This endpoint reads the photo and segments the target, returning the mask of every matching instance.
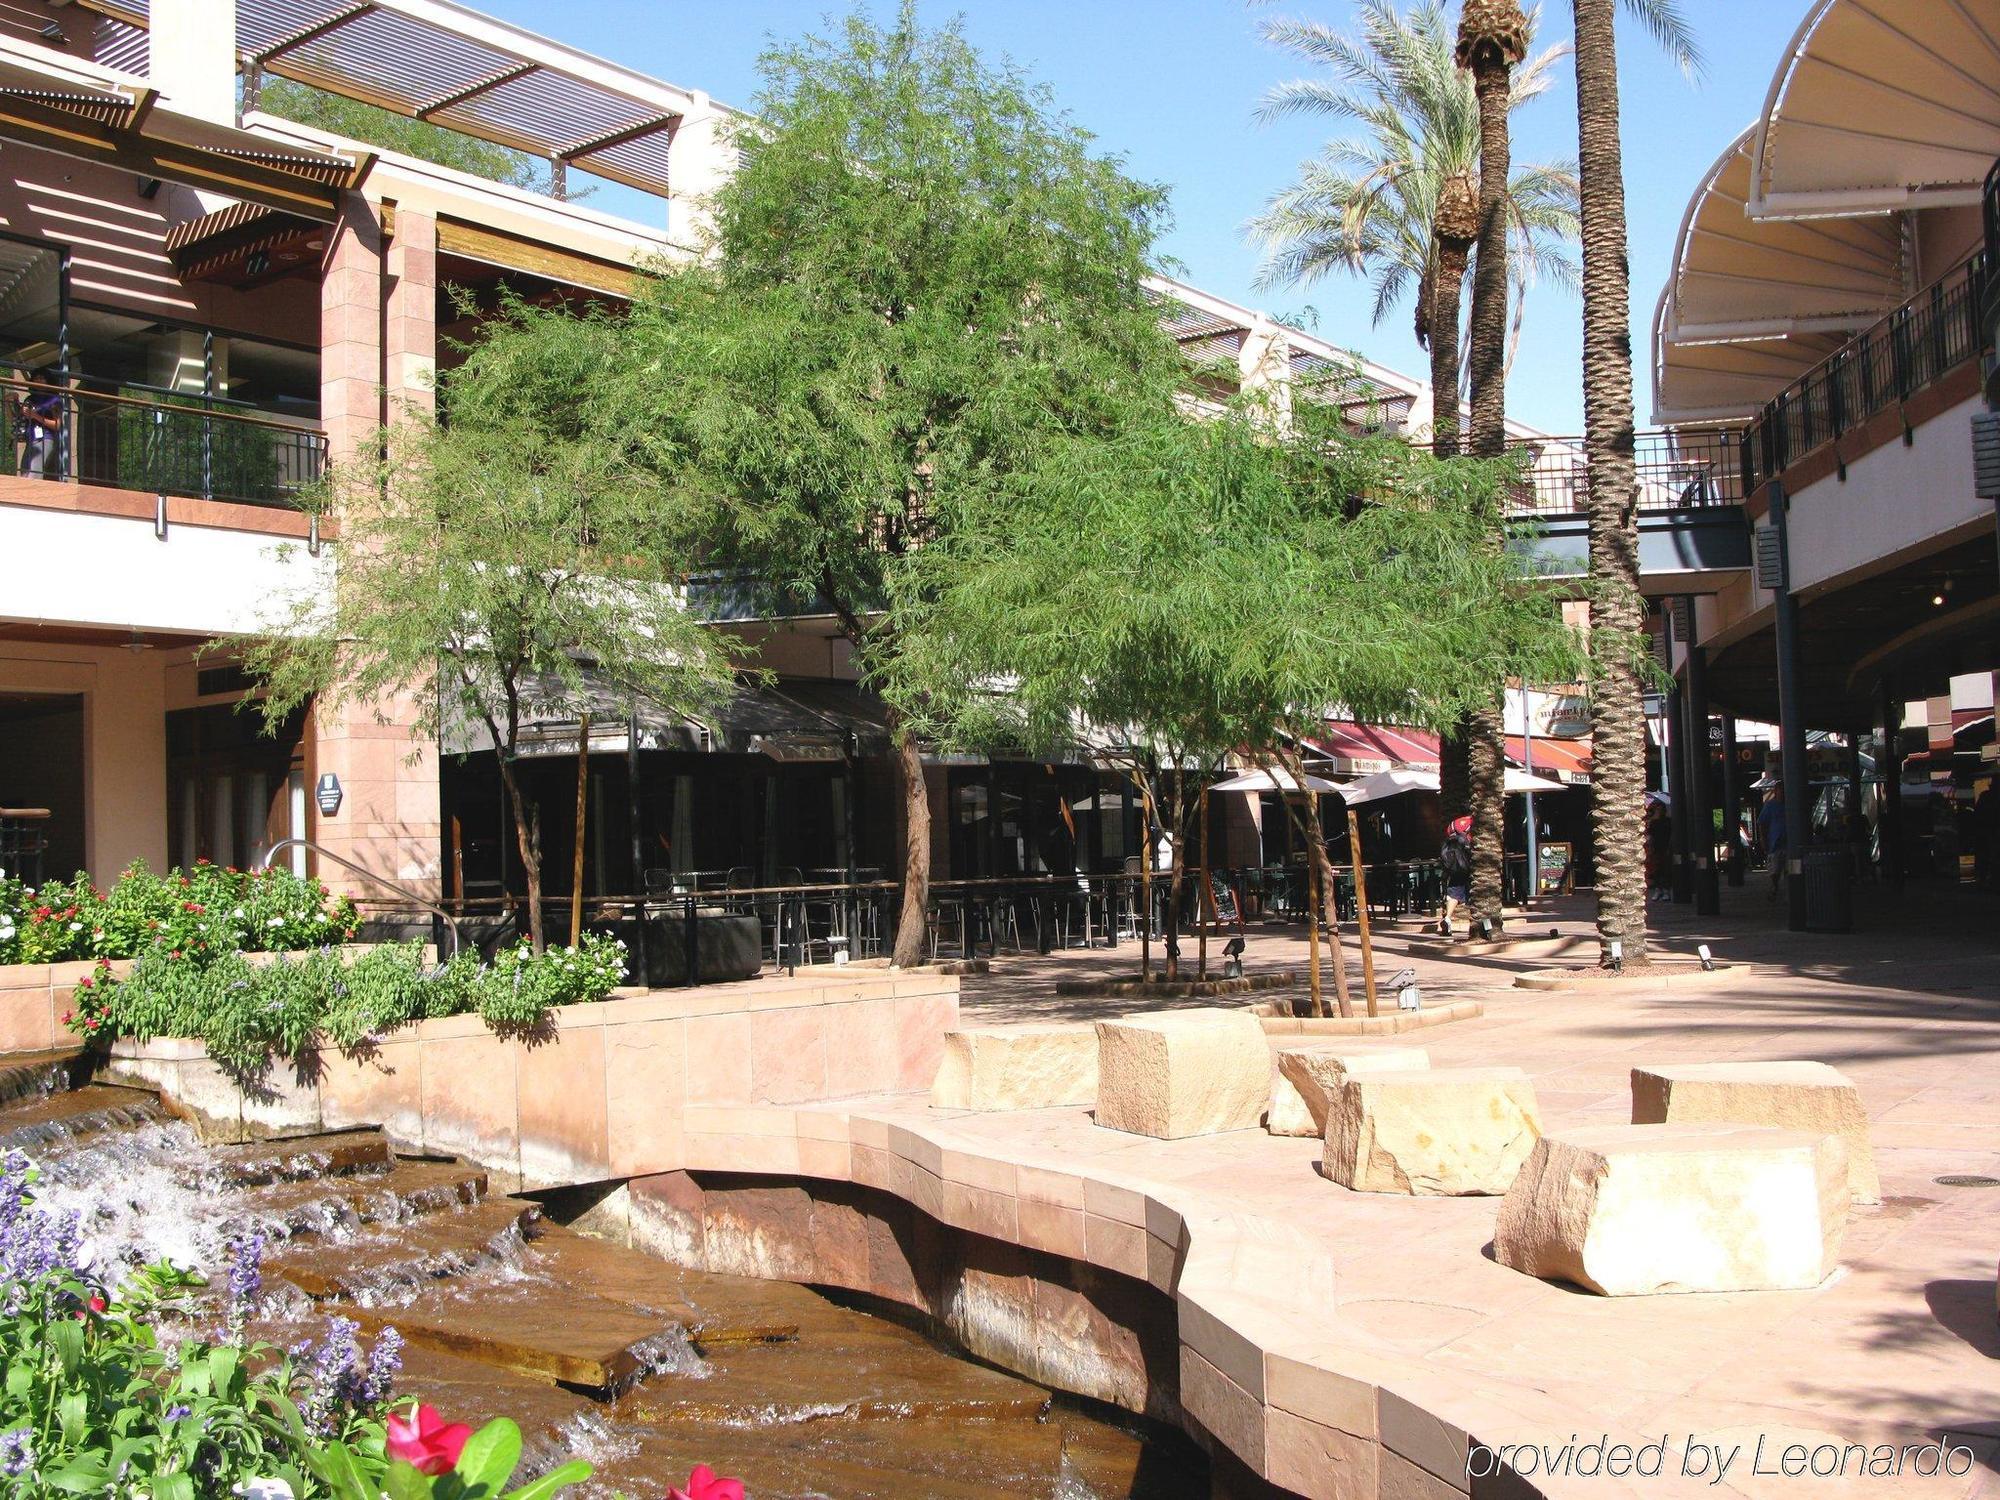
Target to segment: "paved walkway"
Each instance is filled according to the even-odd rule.
[[[1840,1273],[1814,1292],[1604,1299],[1545,1284],[1498,1266],[1489,1255],[1495,1200],[1414,1200],[1346,1192],[1316,1175],[1317,1144],[1247,1133],[1163,1143],[1098,1129],[1081,1110],[955,1118],[937,1126],[968,1145],[1160,1191],[1183,1215],[1232,1221],[1251,1239],[1259,1222],[1327,1247],[1336,1271],[1330,1305],[1298,1304],[1292,1312],[1329,1342],[1411,1355],[1440,1374],[1555,1403],[1585,1439],[1609,1432],[1743,1446],[1721,1493],[2000,1495],[2000,1322],[1996,1322],[1995,1263],[2000,1254],[2000,1187],[1947,1187],[1940,1177],[2000,1175],[2000,900],[1971,891],[1913,888],[1898,902],[1864,889],[1861,932],[1838,936],[1788,934],[1758,886],[1727,892],[1723,917],[1695,920],[1689,907],[1660,909],[1660,945],[1686,953],[1700,940],[1737,967],[1689,988],[1543,993],[1512,989],[1513,973],[1551,961],[1533,952],[1454,957],[1409,932],[1382,935],[1377,968],[1416,964],[1427,998],[1480,998],[1487,1014],[1404,1039],[1429,1048],[1435,1065],[1517,1063],[1533,1075],[1548,1128],[1627,1119],[1632,1065],[1734,1059],[1816,1059],[1852,1075],[1871,1115],[1885,1203],[1852,1213]],[[964,982],[968,1020],[1116,1013],[1129,1001],[1055,998],[1053,976],[1132,967],[1131,947],[1114,952],[1000,960],[997,973]],[[1910,1444],[1941,1436],[1968,1446],[1979,1460],[1966,1478],[1818,1481],[1776,1473],[1785,1443]],[[1276,927],[1253,934],[1249,968],[1299,966],[1304,943]],[[1588,933],[1586,907],[1562,902],[1533,929],[1573,939]],[[1759,1436],[1770,1473],[1750,1473]]]

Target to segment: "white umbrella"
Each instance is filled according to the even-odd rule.
[[[1646,794],[1646,802],[1650,805],[1657,805],[1671,807],[1671,797],[1667,792],[1656,790],[1649,790]]]
[[[1507,794],[1535,792],[1559,792],[1567,789],[1563,783],[1535,776],[1525,771],[1510,767],[1505,771],[1504,790]]]
[[[1232,792],[1255,793],[1276,792],[1289,793],[1308,792],[1331,793],[1343,791],[1339,784],[1308,774],[1300,781],[1282,767],[1272,770],[1260,769],[1242,772],[1210,786],[1210,792]]]
[[[1343,795],[1350,804],[1358,804],[1415,791],[1437,792],[1440,788],[1440,778],[1436,772],[1403,768],[1395,768],[1362,778],[1342,789]],[[1534,776],[1510,766],[1505,772],[1504,792],[1509,795],[1531,792],[1560,792],[1568,789],[1561,783]]]
[[[1363,777],[1341,789],[1342,795],[1351,806],[1414,791],[1438,792],[1441,780],[1436,772],[1404,768],[1393,768]]]

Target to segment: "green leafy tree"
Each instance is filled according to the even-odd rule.
[[[908,4],[886,29],[854,16],[831,38],[810,37],[766,54],[759,124],[740,133],[741,168],[717,195],[712,252],[697,264],[666,268],[635,303],[618,366],[594,384],[592,404],[607,425],[630,438],[696,525],[711,564],[755,581],[781,610],[831,615],[865,676],[899,703],[893,731],[904,812],[903,903],[893,954],[904,965],[924,957],[931,843],[920,744],[900,682],[902,633],[892,580],[913,555],[950,537],[965,515],[982,511],[1053,444],[1120,432],[1134,408],[1167,402],[1185,369],[1144,289],[1165,204],[1161,190],[1132,180],[1019,73],[981,61],[956,25],[925,31]]]
[[[964,725],[975,739],[1005,728],[1030,746],[1066,743],[1085,722],[1199,755],[1244,752],[1262,766],[1303,775],[1300,745],[1335,710],[1405,722],[1452,723],[1510,672],[1563,681],[1583,671],[1583,648],[1563,625],[1555,599],[1485,541],[1497,524],[1507,464],[1439,461],[1394,439],[1348,437],[1337,409],[1296,391],[1288,412],[1252,395],[1199,422],[1163,410],[1116,442],[1063,439],[1010,478],[998,504],[982,507],[897,575],[904,669],[891,694],[943,736]],[[1333,874],[1317,816],[1299,817],[1326,906],[1314,916],[1331,936],[1336,992],[1345,1011],[1345,976],[1332,909]],[[1313,1008],[1323,1007],[1315,960]]]
[[[617,328],[603,318],[533,317],[511,308],[440,387],[447,424],[415,409],[384,434],[374,454],[336,471],[329,496],[342,525],[331,582],[276,602],[259,632],[230,643],[266,688],[258,706],[269,725],[310,701],[318,712],[405,712],[423,739],[476,728],[495,749],[524,874],[532,948],[543,950],[540,810],[516,773],[521,731],[529,720],[576,719],[610,694],[628,706],[642,700],[680,714],[710,711],[731,691],[730,642],[699,623],[683,605],[682,523],[674,491],[616,441],[591,426],[578,396],[617,355]]]

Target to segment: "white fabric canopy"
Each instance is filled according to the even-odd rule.
[[[1405,768],[1392,768],[1362,778],[1342,788],[1342,795],[1349,804],[1360,804],[1414,791],[1437,792],[1441,786],[1438,772]]]
[[[1301,783],[1282,767],[1267,771],[1261,769],[1242,772],[1210,787],[1210,792],[1232,792],[1255,793],[1278,792],[1289,793],[1310,792],[1331,793],[1344,791],[1339,784],[1308,774]]]
[[[1395,768],[1365,777],[1340,789],[1348,804],[1360,804],[1414,791],[1436,792],[1441,788],[1438,772],[1400,768]],[[1509,795],[1533,792],[1560,792],[1568,789],[1564,784],[1532,775],[1512,766],[1505,771],[1504,792]]]

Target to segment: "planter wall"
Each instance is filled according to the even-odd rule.
[[[94,973],[99,960],[76,960],[59,963],[0,965],[0,1053],[65,1048],[76,1045],[76,1039],[60,1018],[71,1009],[77,981]],[[110,972],[119,979],[130,973],[134,960],[111,960]],[[245,954],[252,963],[275,961],[280,955],[273,953]],[[358,954],[372,945],[350,945],[346,951]],[[428,960],[435,962],[435,950],[426,948]],[[295,958],[306,956],[297,953],[283,956]]]
[[[716,1113],[928,1089],[940,1059],[944,1033],[958,1023],[958,979],[943,974],[876,972],[865,976],[772,978],[687,991],[622,992],[603,1002],[558,1008],[544,1031],[528,1037],[497,1035],[476,1015],[427,1021],[394,1032],[352,1057],[328,1046],[295,1064],[278,1065],[247,1090],[210,1060],[199,1042],[167,1039],[113,1044],[107,1066],[110,1079],[158,1088],[173,1106],[224,1139],[378,1124],[403,1148],[463,1156],[485,1168],[505,1191],[557,1187],[681,1169],[690,1107]]]

